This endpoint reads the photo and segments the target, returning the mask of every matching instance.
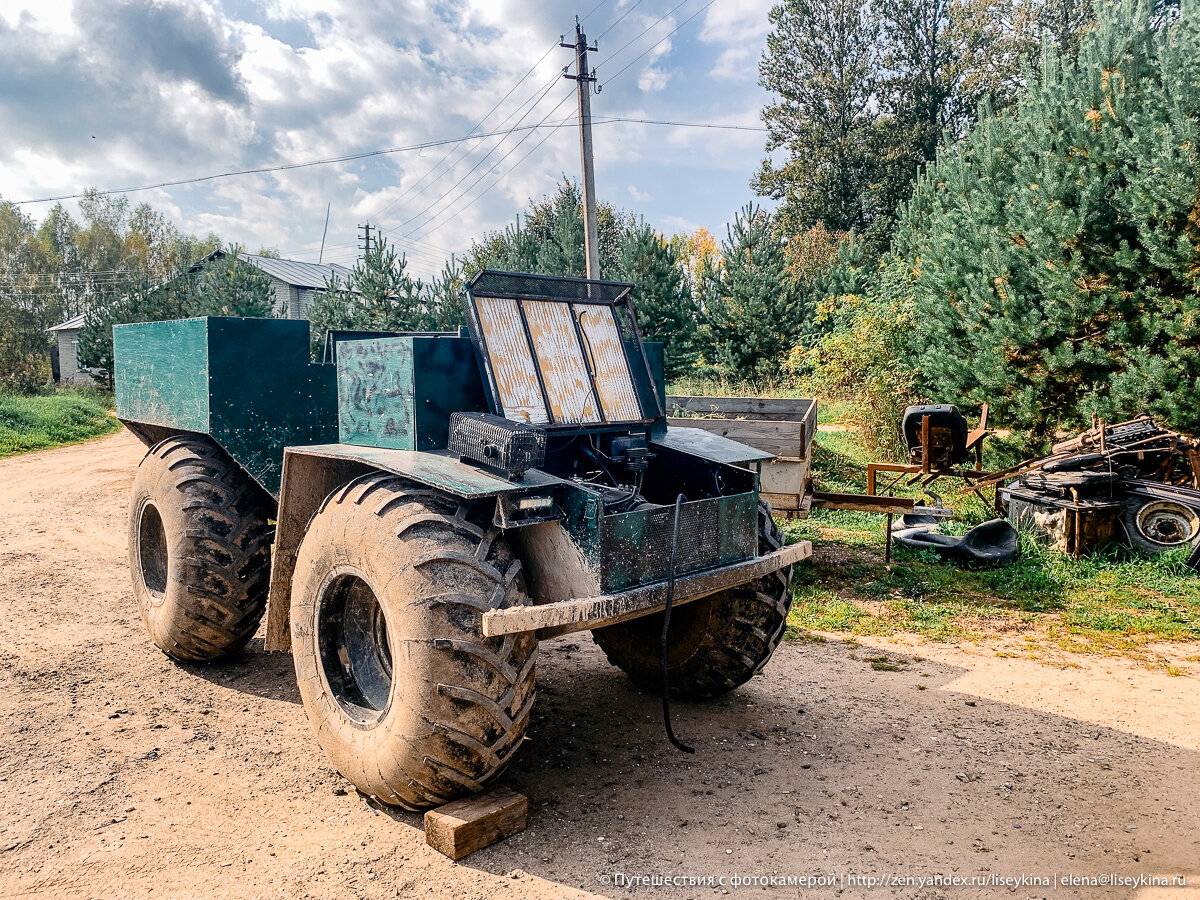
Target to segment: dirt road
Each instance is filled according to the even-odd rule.
[[[531,798],[531,825],[525,833],[454,864],[424,846],[419,815],[373,808],[330,769],[308,730],[287,654],[266,654],[259,639],[231,664],[208,667],[175,665],[149,644],[131,596],[125,558],[125,500],[142,448],[123,432],[97,442],[0,461],[0,897],[515,897],[628,896],[621,877],[727,878],[726,885],[640,887],[637,896],[986,897],[1200,897],[1198,887],[865,887],[845,881],[830,887],[731,887],[731,876],[940,876],[1177,875],[1200,886],[1200,705],[1194,677],[1172,677],[1117,658],[1079,657],[1076,668],[997,656],[994,647],[796,642],[783,645],[763,675],[717,703],[676,706],[676,731],[698,748],[694,757],[675,752],[664,738],[657,698],[634,691],[585,636],[545,644],[539,664],[540,694],[527,741],[504,781]],[[871,668],[879,647],[906,660],[898,672]]]

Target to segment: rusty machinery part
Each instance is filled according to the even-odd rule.
[[[1146,479],[1162,484],[1200,488],[1200,440],[1168,430],[1156,424],[1150,416],[1146,415],[1110,426],[1101,423],[1069,440],[1054,445],[1050,455],[1024,461],[1017,465],[991,474],[974,485],[978,488],[1000,483],[1015,477],[1032,490],[1040,488],[1030,478],[1042,472],[1057,475],[1080,474],[1087,478],[1101,472],[1118,483],[1132,479]]]
[[[1200,537],[1200,514],[1193,508],[1174,500],[1133,496],[1127,501],[1122,512],[1122,523],[1130,543],[1135,548],[1151,554],[1195,545]]]
[[[1054,471],[1036,470],[1022,474],[1018,480],[1019,484],[1029,489],[1065,497],[1075,494],[1082,496],[1102,493],[1107,495],[1112,492],[1116,474],[1107,470],[1078,470]]]
[[[212,661],[240,650],[256,632],[267,601],[273,532],[268,519],[274,516],[274,504],[269,495],[208,438],[192,435],[167,438],[149,450],[138,469],[132,492],[129,521],[129,548],[133,585],[144,622],[154,643],[170,657],[187,661]]]
[[[756,580],[689,603],[673,611],[667,657],[670,696],[675,699],[702,699],[718,696],[736,688],[762,670],[782,638],[791,601],[791,567],[764,576]],[[660,643],[664,614],[658,613],[594,630],[592,636],[611,662],[626,673],[637,685],[654,691],[661,686]],[[772,519],[769,504],[759,506],[759,553],[768,553],[783,547],[783,534]]]
[[[919,460],[926,456],[935,467],[948,468],[965,462],[968,456],[968,427],[965,417],[954,405],[943,405],[908,406],[903,413],[901,429],[912,459]],[[923,421],[927,416],[929,420],[929,436],[931,447],[923,448]]]
[[[386,804],[412,809],[428,808],[481,788],[504,768],[523,739],[535,695],[536,640],[531,632],[484,639],[480,625],[483,613],[526,601],[520,562],[514,557],[502,532],[491,525],[492,504],[464,502],[387,473],[369,473],[332,492],[315,516],[300,547],[292,591],[291,624],[294,660],[304,706],[320,743],[336,769],[364,793]]]

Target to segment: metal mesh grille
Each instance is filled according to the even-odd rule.
[[[483,413],[456,412],[451,415],[448,440],[449,453],[504,471],[515,478],[531,468],[539,467],[545,462],[546,434],[539,429]]]
[[[521,274],[484,270],[469,284],[472,295],[497,295],[536,297],[546,297],[613,304],[617,303],[632,289],[629,284],[575,278]]]
[[[751,558],[757,550],[757,506],[753,493],[728,497],[689,502],[682,505],[676,571],[681,574]],[[664,506],[657,509],[614,516],[605,518],[602,539],[602,553],[605,590],[621,590],[667,577],[673,534],[674,506]]]

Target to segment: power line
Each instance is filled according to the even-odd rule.
[[[683,0],[671,9],[650,25],[645,28],[615,51],[608,56],[610,62],[664,21],[689,2],[689,0]]]
[[[429,228],[432,224],[445,216],[452,211],[453,205],[465,196],[489,174],[498,167],[528,139],[529,134],[525,134],[518,143],[511,148],[487,171],[481,173],[477,179],[444,207],[424,222],[419,224],[406,234],[410,235],[423,228]],[[556,106],[551,109],[541,121],[544,122],[568,101],[573,99],[574,90],[562,98]],[[467,208],[490,190],[500,180],[499,178],[469,201],[462,209],[455,211],[456,214]],[[534,150],[541,146],[554,131],[550,131],[542,141],[535,145]],[[561,121],[560,125],[574,120],[573,116]],[[516,164],[504,174],[509,174],[516,169]],[[529,157],[528,152],[518,163]]]
[[[587,19],[599,9],[608,0],[600,0],[580,19],[581,23],[586,23]]]
[[[546,142],[553,133],[551,130],[539,141],[523,156],[505,172],[499,175],[488,185],[481,191],[473,197],[469,199],[465,205],[455,211],[452,204],[432,219],[425,223],[426,227],[441,216],[452,211],[454,215],[459,215],[485,195],[504,179],[514,171]],[[551,113],[555,112],[565,102],[572,97],[568,94]],[[503,162],[502,158],[493,169],[497,167]],[[458,198],[456,198],[455,203],[463,197],[466,192]],[[484,173],[479,180],[481,180],[489,173]],[[512,153],[510,150],[510,154],[506,154],[505,158]],[[518,148],[514,147],[513,151]],[[575,118],[572,115],[571,119]]]
[[[512,128],[493,132],[429,141],[403,147],[369,151],[310,161],[226,172],[132,187],[93,192],[98,195],[125,194],[205,182],[223,178],[276,172],[355,161],[368,158],[405,152],[410,152],[474,140],[506,135],[539,127],[540,126],[516,126]],[[23,205],[83,198],[90,192],[81,192],[72,194],[16,201],[13,205]]]
[[[411,187],[402,192],[400,196],[390,202],[371,217],[379,220],[389,213],[401,203],[435,171],[443,165],[462,145],[458,145],[450,150]],[[483,124],[541,64],[558,45],[555,41],[530,68],[508,91],[473,127],[467,136],[475,133]]]
[[[411,223],[419,219],[441,202],[473,173],[500,148],[501,141],[484,155],[444,193],[430,203],[418,213],[399,223],[395,228],[403,229]],[[549,84],[546,88],[529,107],[527,111],[523,114],[520,121],[533,112],[558,81],[557,76],[555,81]],[[541,127],[557,107],[562,105],[562,101],[533,127]],[[518,147],[528,139],[532,131],[528,130],[512,149]],[[497,164],[509,155],[505,154]],[[436,213],[433,218],[437,217]]]
[[[198,183],[224,178],[336,164],[372,157],[423,149],[541,129],[557,129],[571,126],[570,122],[565,120],[547,125],[542,123],[518,126],[498,131],[422,143],[405,147],[377,150],[326,159],[254,169],[234,171],[129,188],[95,191],[99,195],[123,194]],[[681,127],[741,130],[766,132],[764,127],[726,125],[714,123],[698,123],[614,117],[593,120],[593,124],[632,123]],[[76,199],[86,196],[86,192],[51,197],[14,201],[14,205],[22,205]],[[661,40],[667,40],[673,32]],[[615,79],[616,74],[607,80]]]
[[[507,135],[505,135],[481,157],[476,162],[469,170],[459,177],[457,181],[420,211],[399,223],[396,227],[401,228],[423,215],[430,209],[442,200],[475,171],[502,145]],[[501,125],[506,125],[519,111],[524,110],[516,121],[516,125],[520,125],[537,107],[545,97],[559,81],[559,72],[554,75],[533,98],[528,98],[502,120]],[[427,188],[418,193],[423,196]]]
[[[676,33],[695,18],[714,4],[717,0],[708,0],[707,3],[678,25],[670,32],[654,44],[649,47],[611,76],[606,79],[605,84],[610,83]],[[684,0],[685,1],[674,9],[677,9],[689,0]]]
[[[726,130],[734,130],[756,132],[765,132],[769,129],[762,126],[712,123],[702,123],[620,117],[593,118],[593,124],[629,123],[692,128]]]
[[[672,127],[743,131],[750,132],[766,132],[763,126],[713,123],[703,123],[613,116],[593,119],[593,125],[624,123]],[[377,226],[381,230],[397,239],[421,245],[445,254],[453,252],[439,246],[410,236],[418,229],[403,234],[397,228]],[[420,227],[428,227],[438,220],[489,174],[485,173],[449,203],[448,208],[432,217]],[[456,212],[465,210],[518,166],[514,165],[511,169],[482,191]],[[540,148],[553,133],[553,128],[562,127],[572,120],[566,119],[547,127],[552,129],[532,150]],[[327,249],[355,246],[353,243],[327,245]],[[502,164],[508,153],[491,167],[491,171]],[[315,244],[310,247],[299,248],[293,252],[315,249]],[[523,162],[533,151],[518,161]],[[452,189],[441,196],[448,196]]]
[[[635,2],[619,17],[608,26],[595,40],[597,42],[609,33],[622,21],[641,4],[644,0],[635,0]]]

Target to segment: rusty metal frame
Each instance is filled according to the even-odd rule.
[[[984,439],[991,433],[988,428],[989,404],[983,403],[979,427],[968,432],[967,450],[975,454],[975,468],[941,467],[934,462],[931,452],[931,416],[923,415],[921,426],[921,453],[919,463],[894,463],[872,462],[867,464],[867,496],[889,497],[896,485],[909,476],[906,485],[911,486],[919,482],[922,490],[942,478],[955,478],[966,482],[968,488],[986,504],[990,504],[996,512],[1000,512],[1001,494],[997,488],[991,502],[973,482],[977,480],[987,480],[996,474],[982,469],[982,447]],[[885,563],[891,560],[893,512],[887,512],[885,547]],[[879,472],[898,473],[879,492],[877,476]]]
[[[548,423],[539,427],[562,432],[580,432],[613,426],[624,427],[649,425],[666,414],[654,385],[653,374],[632,304],[632,284],[599,281],[561,276],[526,275],[483,269],[463,288],[464,310],[493,412],[503,416],[503,401],[499,392],[499,384],[491,362],[476,297],[516,300],[518,314],[535,366],[535,376],[545,404]],[[598,409],[599,423],[555,422],[523,304],[525,300],[565,303],[573,320],[576,341],[591,383],[590,388]],[[610,310],[626,363],[633,393],[643,417],[639,419],[610,420],[600,399],[590,353],[579,325],[576,310],[577,305],[606,307]],[[584,286],[590,292],[593,285],[617,291],[612,300],[601,296],[573,297],[568,295],[520,294],[487,289],[476,293],[476,285],[485,275],[512,278],[535,278],[541,281]],[[616,311],[620,306],[627,312],[635,343],[653,398],[653,411],[648,409],[634,373],[635,360],[626,341]]]

